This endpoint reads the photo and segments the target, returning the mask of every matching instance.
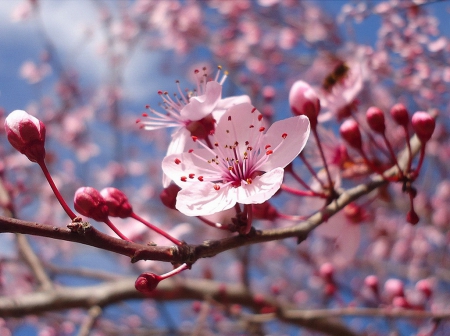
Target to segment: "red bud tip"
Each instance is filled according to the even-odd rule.
[[[386,128],[385,125],[385,120],[383,111],[380,109],[376,107],[371,107],[367,110],[366,114],[366,118],[370,128],[375,132],[382,134],[384,134]]]
[[[426,143],[431,137],[434,131],[435,127],[435,120],[428,113],[421,111],[414,113],[412,120],[412,126],[416,134],[422,143]]]
[[[129,204],[127,196],[121,191],[115,188],[110,187],[108,188],[104,188],[100,193],[106,202],[108,209],[108,215],[112,217],[126,218],[130,217],[133,211],[132,206]]]
[[[155,290],[160,281],[159,276],[153,273],[144,273],[139,276],[135,282],[135,288],[140,292],[146,294],[148,294]]]
[[[105,201],[100,192],[95,189],[91,187],[80,187],[76,192],[74,198],[74,206],[76,211],[83,215],[91,218],[97,221],[102,222],[106,222],[108,219],[108,207]]]
[[[21,153],[27,156],[28,159],[33,162],[39,162],[44,160],[45,156],[45,138],[46,130],[45,126],[41,121],[22,110],[15,110],[8,115],[4,124],[7,137],[12,146]]]
[[[422,292],[428,298],[430,298],[433,292],[433,288],[432,281],[428,279],[422,279],[416,283],[416,289]]]
[[[360,131],[357,123],[353,120],[349,119],[350,120],[347,120],[341,125],[340,130],[341,137],[352,147],[358,149],[362,149],[362,140]]]
[[[370,288],[375,292],[379,291],[378,290],[378,278],[374,275],[370,275],[366,277],[364,281],[365,285]]]
[[[324,263],[320,268],[319,272],[321,276],[322,277],[323,277],[325,281],[329,282],[333,282],[334,268],[334,266],[330,263]]]
[[[418,223],[419,221],[419,217],[416,213],[415,211],[409,211],[407,214],[406,218],[409,223],[414,225]]]
[[[408,112],[406,108],[403,104],[399,103],[398,103],[391,108],[390,113],[395,122],[400,125],[405,127],[408,125],[409,121],[409,116]]]
[[[317,124],[317,118],[320,111],[320,101],[317,94],[311,86],[307,83],[303,81],[296,81],[293,85],[290,90],[289,97],[289,103],[292,111],[294,115],[304,115],[308,117],[311,123],[311,127],[315,127]]]
[[[160,193],[160,198],[163,204],[167,207],[171,209],[175,209],[176,202],[176,198],[178,193],[181,189],[181,188],[174,184],[171,184]]]

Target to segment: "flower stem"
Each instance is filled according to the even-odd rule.
[[[326,189],[324,184],[322,180],[318,177],[316,173],[312,167],[309,163],[304,156],[303,152],[302,151],[299,155],[299,156],[302,160],[305,165],[312,175],[320,184],[323,189]]]
[[[74,220],[77,216],[70,208],[65,201],[56,186],[48,170],[44,161],[45,160],[41,160],[37,162],[40,167],[42,170],[51,188],[62,207],[71,220]]]
[[[133,242],[129,239],[119,231],[115,225],[108,219],[105,222],[105,224],[107,224],[120,238],[126,241]]]
[[[253,208],[251,204],[245,204],[244,207],[244,211],[247,215],[247,223],[244,231],[243,234],[246,235],[250,232],[252,226],[253,214]]]
[[[401,168],[398,163],[396,156],[394,152],[391,144],[386,136],[386,135],[384,132],[382,135],[386,145],[391,155],[391,157],[397,167],[398,170],[400,175],[400,178],[403,177],[403,172]]]
[[[139,216],[133,212],[131,214],[131,218],[132,218],[142,223],[152,230],[163,236],[178,246],[180,246],[184,244],[179,240],[173,237],[167,233],[163,230],[150,223]]]
[[[319,136],[316,127],[312,127],[312,131],[318,148],[322,159],[323,163],[327,176],[329,187],[331,194],[334,194],[334,188],[330,173],[328,167],[328,166],[323,150]]]
[[[314,197],[327,198],[328,196],[323,193],[318,193],[314,191],[308,191],[298,190],[290,187],[285,184],[281,184],[281,189],[289,193],[299,196],[305,196]]]
[[[198,220],[199,219],[206,224],[212,227],[223,230],[229,230],[229,226],[228,225],[224,225],[220,223],[215,223],[211,221],[210,221],[202,216],[197,216]]]
[[[180,273],[181,272],[185,270],[190,268],[190,267],[187,263],[183,263],[183,264],[171,271],[162,275],[157,276],[157,278],[159,281],[163,280]]]

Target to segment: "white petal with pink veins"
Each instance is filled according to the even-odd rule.
[[[205,94],[201,95],[202,96],[191,97],[188,104],[181,109],[180,114],[183,119],[194,121],[199,120],[205,117],[211,113],[215,108],[217,104],[221,98],[222,89],[222,85],[215,81],[211,81],[206,84],[206,89]]]
[[[274,123],[268,130],[264,137],[263,145],[270,144],[273,151],[268,160],[261,166],[261,170],[268,171],[279,167],[283,168],[299,155],[306,144],[310,131],[310,124],[308,118],[304,116],[298,116],[282,120]]]
[[[236,192],[237,188],[227,187],[222,188],[219,190],[214,190],[214,184],[209,182],[203,182],[205,183],[192,184],[189,188],[183,189],[178,193],[176,207],[179,211],[188,216],[200,216],[209,215],[232,208],[236,203]]]
[[[251,184],[246,184],[244,181],[239,189],[238,187],[237,196],[237,202],[244,204],[260,204],[271,198],[279,189],[282,183],[284,175],[284,169],[280,168],[276,168],[260,176],[258,176],[253,179]]]

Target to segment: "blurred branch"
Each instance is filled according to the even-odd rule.
[[[42,264],[30,245],[27,239],[27,237],[21,234],[16,234],[17,244],[19,252],[22,257],[31,269],[36,277],[40,285],[41,289],[45,291],[49,290],[53,287],[53,283],[46,273]]]
[[[286,314],[290,306],[277,302],[274,297],[266,296],[259,296],[256,301],[253,296],[244,286],[199,279],[184,279],[180,282],[175,279],[167,279],[160,283],[157,289],[148,297],[158,301],[189,300],[202,300],[206,297],[210,297],[216,301],[228,304],[238,304],[258,310],[265,306],[271,306],[277,313],[277,317],[284,322],[322,332],[330,335],[349,336],[358,335],[334,319],[312,318],[299,316],[293,317]],[[32,314],[41,314],[47,311],[75,308],[89,308],[95,306],[103,307],[121,301],[131,299],[144,299],[144,295],[134,289],[135,278],[125,278],[120,280],[104,283],[99,285],[83,287],[60,287],[48,292],[36,292],[13,297],[6,297],[0,298],[0,317],[19,317]]]
[[[91,330],[95,323],[95,322],[102,312],[102,309],[98,306],[94,306],[89,309],[88,314],[82,324],[78,333],[78,336],[87,336],[89,335]]]

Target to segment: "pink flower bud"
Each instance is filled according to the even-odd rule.
[[[102,196],[99,191],[91,187],[80,187],[76,192],[74,198],[74,206],[76,211],[83,215],[91,218],[95,220],[100,222],[104,222],[108,221],[108,207],[105,200]]]
[[[428,298],[430,298],[433,292],[433,288],[432,281],[429,279],[422,279],[416,283],[416,289],[422,292]]]
[[[176,198],[178,194],[178,193],[181,189],[180,187],[174,184],[171,184],[161,192],[160,197],[161,200],[163,204],[167,207],[171,209],[175,209],[176,202]]]
[[[341,125],[340,130],[341,137],[352,147],[357,149],[361,149],[362,147],[362,140],[360,131],[358,125],[354,120],[350,119],[348,120],[347,120]]]
[[[428,113],[421,111],[414,113],[412,120],[412,126],[416,134],[422,143],[426,143],[431,137],[434,131],[435,127],[435,120]]]
[[[403,297],[404,295],[404,288],[403,283],[401,280],[397,279],[388,279],[385,283],[384,287],[384,291],[387,296],[388,296],[389,300],[391,300],[395,297]]]
[[[22,110],[15,110],[9,114],[5,120],[5,130],[9,141],[13,147],[21,153],[27,156],[28,159],[33,162],[39,162],[44,160],[45,156],[45,150],[44,146],[45,140],[45,135],[46,131],[45,126],[41,121]]]
[[[257,219],[274,220],[278,217],[278,213],[275,207],[273,207],[267,200],[266,202],[259,204],[253,204],[252,207],[253,213],[253,217]]]
[[[408,125],[409,121],[409,116],[408,112],[406,108],[403,104],[399,103],[398,103],[391,108],[390,113],[392,117],[395,121],[398,124],[405,127]]]
[[[412,210],[409,210],[406,217],[408,223],[409,223],[414,225],[418,223],[420,219],[416,212]]]
[[[366,118],[370,128],[375,132],[382,134],[384,134],[386,128],[385,126],[385,122],[384,113],[379,108],[375,107],[371,107],[367,110],[366,114]]]
[[[401,296],[396,296],[398,297],[394,297],[392,301],[392,305],[395,307],[407,309],[412,307],[411,306],[408,301],[407,301],[405,297]]]
[[[320,268],[319,272],[321,276],[325,281],[329,282],[333,282],[334,268],[332,264],[330,263],[324,263]]]
[[[121,191],[115,188],[110,187],[108,188],[104,188],[100,193],[106,202],[108,208],[108,212],[109,216],[113,217],[117,217],[124,218],[130,217],[133,211],[132,206],[129,204],[127,196]]]
[[[304,115],[308,117],[311,123],[311,127],[315,127],[317,124],[317,118],[320,111],[320,101],[316,93],[309,84],[303,81],[296,81],[293,85],[290,90],[289,97],[289,102],[292,112],[296,115]]]
[[[135,282],[135,288],[140,292],[146,294],[148,294],[155,290],[160,281],[160,276],[157,275],[153,273],[144,273],[139,276]]]
[[[364,282],[367,287],[371,288],[373,292],[378,293],[378,278],[374,275],[370,275],[365,278]]]

